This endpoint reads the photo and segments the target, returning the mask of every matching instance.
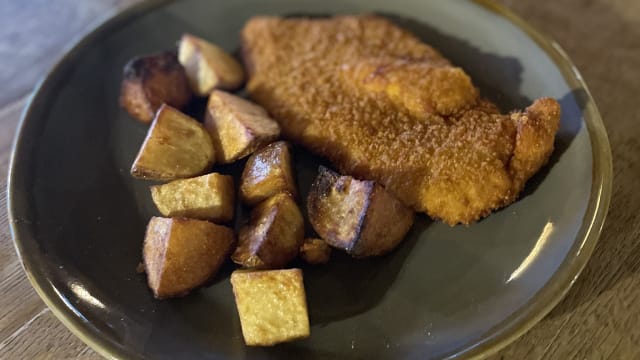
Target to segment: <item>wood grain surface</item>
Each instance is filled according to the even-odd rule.
[[[544,319],[530,331],[490,359],[640,359],[640,187],[640,111],[638,105],[640,97],[640,0],[564,0],[554,1],[520,0],[500,0],[506,5],[563,46],[581,71],[599,106],[609,134],[614,160],[614,189],[608,218],[601,238],[585,270],[565,299]],[[138,0],[35,0],[13,1],[0,1],[0,83],[3,87],[0,97],[0,204],[6,201],[6,178],[13,135],[22,109],[33,86],[62,53],[73,38],[89,31],[95,22]],[[9,232],[6,210],[2,205],[0,212],[0,359],[100,359],[98,355],[74,336],[53,316],[31,287],[17,258]]]

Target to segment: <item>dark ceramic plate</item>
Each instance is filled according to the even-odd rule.
[[[23,117],[12,161],[9,188],[9,207],[14,240],[32,284],[56,315],[76,334],[104,356],[115,358],[147,359],[388,358],[447,358],[488,355],[523,333],[548,312],[567,291],[591,254],[603,223],[610,196],[611,180],[611,156],[603,124],[582,79],[561,49],[502,8],[489,1],[358,0],[348,1],[254,0],[232,1],[189,0],[180,2],[147,2],[112,18],[76,44],[37,88]],[[270,348],[247,348],[243,343],[228,276],[233,266],[228,265],[214,284],[180,300],[154,301],[142,275],[136,274],[146,222],[155,213],[146,182],[132,179],[128,171],[147,128],[126,115],[117,105],[121,68],[130,57],[174,47],[183,31],[201,35],[233,52],[238,49],[239,29],[250,16],[258,14],[315,14],[379,12],[420,36],[469,72],[484,93],[508,110],[521,107],[540,96],[553,96],[561,102],[563,112],[556,150],[548,166],[529,182],[519,201],[471,226],[449,227],[420,215],[408,239],[391,255],[370,261],[354,261],[338,254],[327,267],[304,269],[312,329],[311,338]],[[305,189],[318,160],[300,151],[296,153],[301,189]]]

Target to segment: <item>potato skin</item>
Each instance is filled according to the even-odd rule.
[[[196,176],[205,173],[214,162],[215,156],[213,144],[209,135],[202,125],[194,119],[167,105],[163,104],[158,111],[154,120],[148,131],[147,135],[131,168],[131,174],[137,178],[156,180],[171,180]]]
[[[329,245],[343,250],[357,258],[383,255],[394,249],[402,240],[414,222],[414,212],[403,204],[380,185],[372,181],[361,181],[348,176],[342,176],[324,167],[320,167],[318,176],[312,185],[308,198],[307,204],[309,220],[315,230]]]
[[[293,173],[290,149],[288,143],[284,141],[279,141],[270,144],[258,150],[249,157],[242,174],[240,189],[240,197],[245,204],[252,206],[280,192],[287,192],[295,198],[297,197],[297,189]]]
[[[235,191],[232,176],[215,173],[205,175],[193,178],[175,180],[169,183],[150,187],[153,201],[162,215],[168,217],[185,217],[226,223],[233,219],[235,208]]]
[[[125,66],[123,72],[123,80],[121,85],[120,104],[131,116],[144,123],[150,123],[153,119],[156,112],[164,102],[165,103],[176,108],[182,108],[188,104],[192,96],[184,70],[178,61],[175,52],[166,52],[158,54],[137,57],[129,61]]]
[[[353,257],[358,257],[379,256],[387,253],[394,249],[403,239],[413,225],[415,213],[412,209],[406,206],[390,193],[378,184],[375,184],[373,192],[371,195],[367,212],[361,227],[360,239],[353,246],[350,251]]]
[[[239,233],[238,246],[231,257],[234,262],[245,267],[262,269],[283,267],[297,256],[304,239],[304,223],[302,215],[297,205],[288,193],[280,193],[259,204],[252,210],[249,224],[241,228]]]
[[[143,248],[143,260],[148,279],[148,284],[157,299],[162,299],[186,295],[193,289],[201,285],[214,276],[228,255],[234,242],[233,230],[224,226],[218,225],[205,221],[182,218],[170,218],[152,217],[147,227]]]
[[[303,279],[303,272],[299,269],[288,269],[284,270],[274,270],[258,271],[236,270],[231,274],[231,282],[245,342],[247,346],[270,346],[280,343],[308,337],[310,334],[310,330]]]
[[[373,182],[357,181],[350,177],[340,175],[324,167],[320,167],[318,175],[312,185],[307,200],[307,204],[309,220],[316,232],[330,245],[348,252],[359,237],[362,223],[366,215],[366,210],[369,205],[370,195],[373,190]]]

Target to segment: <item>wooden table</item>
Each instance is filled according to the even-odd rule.
[[[542,321],[520,339],[496,355],[494,359],[640,359],[640,43],[640,0],[564,0],[554,1],[522,0],[501,0],[505,4],[563,45],[582,73],[590,87],[602,113],[610,138],[614,161],[614,189],[608,218],[600,241],[583,274],[564,300]],[[61,54],[72,38],[90,30],[97,21],[139,0],[25,0],[0,2],[0,81],[3,87],[0,97],[0,203],[6,200],[6,177],[13,135],[22,109],[35,83]],[[5,206],[0,208],[0,347],[0,359],[97,359],[101,357],[69,332],[51,313],[30,286],[16,256],[9,231]]]

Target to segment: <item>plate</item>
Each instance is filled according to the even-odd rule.
[[[611,156],[606,133],[594,103],[580,75],[557,44],[544,37],[508,11],[490,1],[369,1],[253,0],[231,1],[188,0],[179,2],[153,1],[135,6],[109,20],[74,45],[37,88],[23,116],[12,159],[9,183],[9,207],[13,238],[31,283],[50,308],[72,331],[100,353],[114,359],[205,359],[336,358],[427,359],[483,356],[495,352],[534,325],[562,298],[583,268],[596,243],[608,206],[611,188]],[[507,110],[525,106],[533,99],[544,95],[559,99],[563,111],[555,150],[548,165],[529,182],[519,201],[470,226],[450,227],[420,215],[408,238],[396,252],[376,260],[355,261],[339,254],[325,267],[304,268],[312,331],[311,338],[269,348],[244,347],[228,276],[233,267],[228,264],[212,285],[180,300],[155,301],[146,287],[144,276],[136,273],[146,222],[156,212],[150,199],[147,182],[132,179],[128,171],[148,128],[127,116],[117,103],[123,64],[133,56],[173,48],[183,31],[202,36],[233,52],[238,50],[239,31],[247,19],[256,14],[319,15],[376,12],[415,33],[469,73],[484,94]],[[302,190],[318,160],[300,151],[296,155]]]

